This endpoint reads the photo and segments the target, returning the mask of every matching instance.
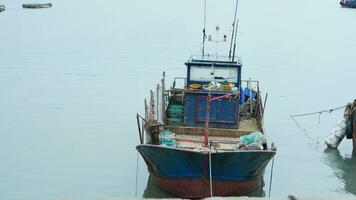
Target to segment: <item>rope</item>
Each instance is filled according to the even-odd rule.
[[[271,172],[270,176],[269,191],[269,197],[270,199],[272,184],[273,176],[274,162],[274,156],[272,160]]]
[[[138,173],[139,159],[139,154],[137,151],[137,157],[136,170],[136,174],[135,189],[135,197],[137,197],[138,185]]]
[[[212,181],[212,174],[211,159],[211,150],[210,148],[209,155],[209,172],[210,174],[209,175],[210,179],[209,177],[210,185],[210,196],[212,197],[213,196]]]
[[[318,122],[320,125],[320,121],[322,113],[333,113],[331,112],[336,111],[344,108],[348,106],[346,105],[342,106],[341,106],[330,109],[307,113],[302,114],[290,115],[291,118],[295,123],[298,128],[301,129],[305,137],[310,140],[316,143],[319,143],[319,140],[317,139],[315,139],[308,134],[307,130],[300,125],[296,119],[298,117],[308,116],[313,115],[318,115]]]
[[[305,137],[312,141],[316,143],[319,143],[319,140],[317,139],[315,139],[309,135],[306,129],[302,127],[294,117],[291,117],[291,118],[295,123],[298,128],[301,129]]]
[[[317,114],[321,115],[321,114],[326,112],[331,113],[331,112],[345,108],[348,105],[343,105],[345,106],[342,106],[330,109],[320,111],[316,112],[313,112],[301,114],[291,115],[292,118],[297,117],[299,117],[313,115]]]

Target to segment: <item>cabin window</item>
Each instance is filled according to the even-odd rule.
[[[219,67],[215,67],[209,66],[210,67],[196,66],[191,66],[190,71],[190,81],[210,82],[214,80],[225,80],[231,83],[237,83],[238,69],[236,68]]]

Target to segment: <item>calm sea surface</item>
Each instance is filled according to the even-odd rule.
[[[203,19],[203,0],[168,1],[164,0],[100,0],[86,1],[52,0],[53,7],[49,9],[28,10],[20,8],[24,1],[3,0],[7,10],[0,15],[0,199],[14,200],[27,199],[48,200],[71,199],[84,200],[105,197],[135,197],[136,185],[135,176],[138,171],[137,196],[154,197],[167,196],[150,182],[144,162],[140,158],[136,169],[137,154],[135,149],[138,139],[135,117],[136,113],[143,113],[143,100],[159,79],[162,71],[166,71],[169,80],[176,76],[185,76],[184,63],[191,54],[199,54]],[[323,142],[333,126],[342,118],[342,111],[321,115],[320,124],[317,116],[297,118],[305,133],[291,120],[290,115],[326,109],[343,105],[355,98],[356,10],[340,8],[337,0],[311,0],[288,1],[283,0],[255,1],[241,0],[239,6],[239,26],[238,51],[244,63],[242,78],[260,80],[263,91],[269,93],[265,116],[265,126],[269,141],[277,144],[278,152],[275,161],[271,197],[284,197],[290,194],[309,197],[318,196],[356,196],[356,156],[351,156],[352,148],[351,141],[345,139],[341,144],[338,151],[326,151]],[[207,33],[220,40],[223,34],[230,34],[234,5],[232,0],[208,0]],[[227,43],[207,44],[209,53],[227,54]],[[269,193],[270,165],[266,170],[265,183],[260,195]],[[216,25],[221,26],[218,34],[215,30]]]

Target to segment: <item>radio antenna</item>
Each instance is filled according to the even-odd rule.
[[[232,34],[230,48],[229,54],[229,58],[231,58],[231,48],[232,50],[232,59],[230,60],[234,61],[235,57],[236,42],[237,36],[237,27],[239,26],[238,22],[239,23],[237,19],[237,5],[239,4],[239,0],[236,0],[235,14],[234,21],[232,25]],[[232,41],[234,41],[234,47],[232,47]]]
[[[203,34],[203,38],[202,53],[202,58],[204,58],[205,54],[205,48],[206,32],[206,12],[207,4],[207,0],[204,0],[204,23]]]
[[[238,0],[236,0],[235,12],[234,19],[232,26],[232,34],[230,46],[229,53],[229,58],[231,58],[232,50],[233,45],[234,37],[236,37],[235,32],[235,27],[237,19],[237,12],[238,4]]]

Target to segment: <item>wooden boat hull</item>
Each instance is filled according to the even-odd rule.
[[[137,149],[145,160],[149,171],[155,182],[163,189],[182,198],[202,198],[210,196],[210,177],[209,154],[190,150],[174,148],[164,146],[150,145],[137,145]],[[268,150],[262,150],[258,151],[245,151],[223,152],[215,152],[211,154],[212,191],[214,196],[239,196],[246,195],[253,190],[262,178],[265,168],[276,152]]]
[[[39,4],[36,3],[32,4],[23,4],[23,8],[37,9],[38,8],[48,8],[52,7],[52,3],[44,4]]]

